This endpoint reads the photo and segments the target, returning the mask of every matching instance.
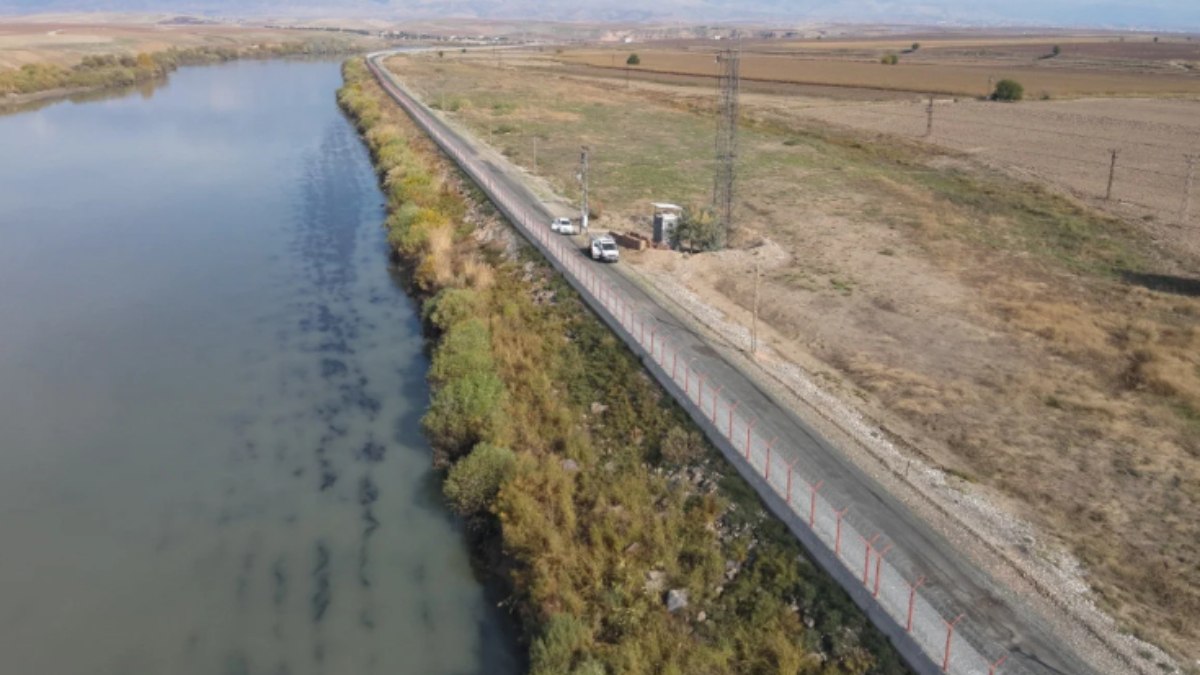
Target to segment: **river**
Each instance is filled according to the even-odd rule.
[[[63,103],[0,118],[0,672],[16,675],[233,675],[511,673],[521,667],[508,629],[472,572],[459,525],[445,510],[418,421],[429,399],[418,312],[396,281],[382,232],[383,204],[366,151],[334,103],[340,68],[332,62],[270,61],[182,69],[156,91],[82,104]]]

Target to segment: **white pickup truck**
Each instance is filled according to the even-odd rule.
[[[592,237],[590,245],[590,255],[593,260],[616,263],[619,259],[619,250],[615,241],[611,236],[600,236]]]
[[[553,220],[550,225],[550,229],[554,232],[562,234],[573,235],[578,233],[579,231],[578,227],[574,224],[570,218],[564,217],[558,217]]]

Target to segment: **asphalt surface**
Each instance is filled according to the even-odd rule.
[[[720,351],[621,272],[621,266],[595,263],[584,257],[583,238],[560,237],[580,260],[554,265],[565,272],[587,268],[583,282],[568,277],[600,315],[642,355],[647,354],[611,312],[591,297],[587,277],[599,277],[623,299],[621,312],[632,311],[652,322],[657,332],[671,341],[680,355],[710,380],[722,383],[724,393],[756,417],[755,432],[777,438],[774,447],[803,474],[823,478],[822,494],[832,503],[850,507],[848,518],[859,532],[883,532],[895,548],[887,560],[911,580],[923,576],[927,581],[920,594],[946,618],[966,614],[956,629],[985,660],[982,664],[950,668],[952,672],[988,673],[987,661],[1007,657],[997,674],[1097,673],[1072,647],[1055,635],[1049,623],[962,555],[951,544],[828,442],[785,404],[778,401],[722,356]],[[477,148],[471,140],[448,126],[415,99],[378,63],[387,54],[371,55],[369,63],[383,86],[435,139],[510,217],[516,203],[523,212],[536,214],[547,228],[551,218],[564,214],[538,200],[519,178],[521,172],[494,154]],[[941,658],[916,651],[903,626],[885,613],[871,610],[869,593],[862,599],[862,583],[816,547],[798,531],[793,517],[780,511],[782,501],[764,482],[738,467],[776,513],[784,518],[818,560],[858,601],[918,673],[942,672]],[[667,386],[713,437],[714,425],[677,386]],[[531,243],[546,253],[545,243],[531,239]],[[662,370],[645,357],[651,370]]]

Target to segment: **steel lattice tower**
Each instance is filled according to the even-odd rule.
[[[713,197],[713,210],[719,229],[722,246],[726,244],[732,232],[735,170],[737,155],[737,125],[739,112],[740,62],[740,49],[727,49],[716,55],[720,71],[718,82],[717,125],[715,144],[715,171]]]

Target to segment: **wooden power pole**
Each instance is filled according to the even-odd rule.
[[[589,229],[589,206],[588,202],[589,162],[589,148],[586,146],[582,146],[581,151],[579,178],[581,182],[581,228],[586,234]]]
[[[1196,170],[1196,166],[1200,159],[1200,155],[1185,155],[1185,159],[1187,163],[1187,172],[1180,219],[1181,224],[1187,224],[1190,218],[1190,214],[1192,202],[1192,196]]]
[[[933,131],[934,99],[934,96],[931,94],[926,108],[927,116],[927,124],[925,134],[926,139],[931,136]]]
[[[1115,173],[1119,151],[1118,149],[1111,149],[1111,157],[1110,170],[1108,176],[1107,186],[1105,200],[1110,202],[1112,195]]]
[[[760,264],[756,259],[754,271],[753,298],[751,335],[751,355],[756,357],[758,350],[758,339],[757,330],[759,309],[760,287],[761,268]]]

